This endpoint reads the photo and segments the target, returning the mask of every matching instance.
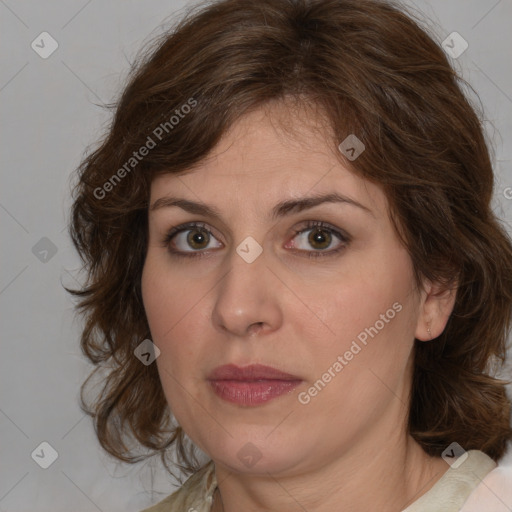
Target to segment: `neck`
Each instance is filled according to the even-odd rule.
[[[326,464],[311,467],[306,471],[275,475],[269,473],[257,476],[232,472],[226,466],[215,463],[218,484],[212,512],[265,511],[296,512],[299,508],[311,512],[324,512],[341,509],[345,512],[354,512],[364,510],[378,510],[382,512],[400,512],[430,489],[448,469],[448,465],[440,458],[430,458],[412,438],[408,437],[401,445],[390,443],[362,451],[352,450]]]

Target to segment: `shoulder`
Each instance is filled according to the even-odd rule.
[[[460,512],[480,512],[483,510],[488,510],[494,512],[510,512],[512,509],[512,466],[509,462],[507,465],[499,465],[482,478],[479,484],[468,498]]]
[[[462,512],[464,504],[481,483],[484,478],[496,468],[496,463],[482,451],[476,450],[470,450],[462,456],[447,463],[451,466],[432,487],[404,510],[401,512],[437,512],[441,510],[448,512]]]
[[[139,512],[188,512],[193,510],[195,512],[209,512],[211,507],[212,497],[214,491],[217,485],[215,477],[214,465],[212,460],[196,473],[189,477],[185,483],[176,491],[161,501],[154,505]]]

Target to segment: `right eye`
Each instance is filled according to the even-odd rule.
[[[162,245],[168,249],[171,254],[180,257],[195,257],[202,256],[205,250],[214,248],[218,248],[223,244],[211,247],[210,244],[211,240],[215,238],[211,230],[206,227],[206,223],[192,222],[171,228],[167,233],[162,241]]]

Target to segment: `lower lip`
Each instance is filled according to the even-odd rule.
[[[259,405],[267,402],[291,391],[302,382],[299,380],[271,380],[249,381],[227,380],[217,380],[209,381],[214,391],[218,396],[226,401],[240,405],[251,406]]]

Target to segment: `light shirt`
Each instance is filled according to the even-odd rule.
[[[467,452],[468,457],[457,467],[450,467],[440,479],[434,484],[432,488],[407,507],[401,512],[512,512],[512,467],[497,467],[496,463],[483,452],[476,450],[471,450]],[[213,500],[213,494],[217,487],[213,460],[192,476],[176,491],[155,505],[145,509],[140,512],[210,512]]]

